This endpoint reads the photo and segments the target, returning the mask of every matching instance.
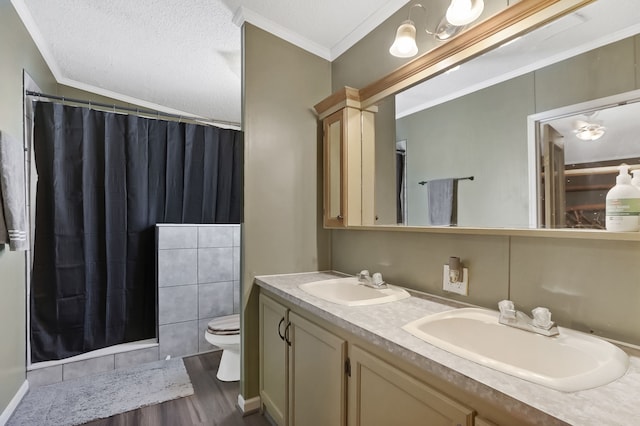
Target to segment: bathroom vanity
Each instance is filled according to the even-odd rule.
[[[329,302],[313,296],[300,289],[300,284],[337,278],[340,274],[328,272],[255,277],[260,290],[260,393],[263,409],[280,425],[387,425],[391,424],[496,425],[534,424],[627,425],[640,418],[640,408],[634,401],[640,390],[640,359],[632,355],[626,374],[612,383],[592,389],[570,393],[553,390],[477,364],[428,344],[403,330],[402,326],[425,316],[462,307],[452,302],[413,292],[412,297],[388,303],[365,306],[347,306]],[[508,351],[508,341],[503,348]]]

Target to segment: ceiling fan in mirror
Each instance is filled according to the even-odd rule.
[[[602,123],[594,119],[597,113],[597,112],[585,113],[586,120],[577,120],[575,123],[575,128],[573,132],[578,139],[585,141],[594,141],[599,139],[604,135],[606,131],[606,127],[603,126]]]

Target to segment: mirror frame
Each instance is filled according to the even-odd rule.
[[[527,32],[535,29],[598,0],[521,0],[481,22],[447,42],[425,53],[378,80],[358,90],[350,88],[358,100],[360,109],[364,110],[374,106],[383,99],[439,74],[456,65],[480,55]],[[426,226],[414,227],[402,225],[373,225],[371,226],[350,226],[346,229],[361,230],[454,234],[565,238],[578,239],[627,241],[640,241],[640,232],[608,232],[600,230],[503,228],[449,227]],[[330,97],[319,104],[326,108],[331,104],[337,107]]]

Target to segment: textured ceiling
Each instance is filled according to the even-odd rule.
[[[92,0],[11,0],[59,83],[162,111],[239,123],[241,119],[241,24],[246,21],[273,33],[315,54],[331,60],[347,49],[403,5],[408,0],[324,0],[191,0],[187,2],[164,0],[111,0],[107,2]]]

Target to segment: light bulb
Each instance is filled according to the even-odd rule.
[[[452,0],[452,1],[446,13],[446,18],[452,25],[463,26],[475,21],[481,14],[484,8],[484,0]]]
[[[394,42],[388,51],[394,56],[404,58],[415,56],[417,54],[418,50],[416,43],[416,28],[411,20],[406,20],[398,28]]]

